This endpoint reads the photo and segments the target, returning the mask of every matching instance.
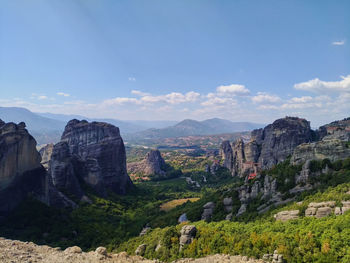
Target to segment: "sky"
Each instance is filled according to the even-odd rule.
[[[189,118],[199,120],[216,117],[237,121],[248,121],[267,123],[284,116],[297,116],[309,119],[313,127],[350,116],[350,1],[332,0],[287,1],[219,0],[158,0],[49,0],[0,0],[0,106],[24,107],[36,112],[45,112],[83,115],[94,118],[112,118],[124,120],[180,120]]]

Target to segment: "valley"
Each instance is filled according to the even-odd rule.
[[[287,262],[308,262],[312,261],[347,262],[349,251],[346,245],[349,220],[348,205],[350,198],[350,171],[349,118],[323,126],[313,131],[305,119],[287,117],[250,133],[237,133],[228,137],[222,135],[186,137],[187,144],[170,147],[128,146],[124,148],[118,129],[111,124],[73,120],[68,122],[60,142],[41,152],[47,169],[31,170],[31,174],[41,174],[41,180],[47,181],[45,188],[41,190],[40,182],[25,186],[21,183],[28,175],[28,171],[13,181],[11,173],[2,178],[3,188],[0,193],[2,220],[0,232],[3,237],[16,240],[31,241],[39,245],[64,248],[78,246],[84,251],[92,251],[102,246],[109,252],[135,254],[150,259],[157,259],[166,262],[187,258],[205,257],[215,254],[239,255],[268,261],[275,257]],[[21,148],[23,144],[20,138],[31,138],[23,125],[7,124],[2,122],[1,141],[11,147]],[[12,200],[12,207],[4,206],[10,196],[8,188],[21,192],[21,199]],[[181,233],[187,225],[197,230],[185,238]],[[10,154],[3,151],[2,164],[9,162]],[[32,163],[38,169],[38,160],[33,158]],[[23,137],[12,137],[18,133]],[[166,138],[162,145],[170,142]],[[24,170],[32,168],[15,168]]]

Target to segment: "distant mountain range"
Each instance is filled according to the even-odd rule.
[[[119,127],[123,137],[127,139],[138,139],[166,138],[195,135],[209,135],[247,131],[262,127],[265,125],[256,123],[244,122],[234,122],[227,120],[216,118],[200,121],[187,119],[178,123],[175,121],[128,121],[113,119],[93,119],[78,115],[72,115],[45,113],[34,113],[25,108],[11,107],[0,107],[0,119],[5,121],[18,123],[22,121],[26,123],[27,128],[36,139],[39,144],[54,143],[59,141],[62,133],[67,122],[72,119],[107,122]]]
[[[127,134],[126,139],[136,140],[138,139],[153,139],[164,138],[179,137],[197,135],[209,135],[250,131],[254,129],[260,128],[264,127],[264,124],[253,123],[249,122],[234,122],[227,120],[216,118],[206,120],[202,121],[198,121],[189,119],[184,120],[180,122],[175,125],[160,129],[150,129],[132,134]]]

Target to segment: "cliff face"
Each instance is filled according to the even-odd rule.
[[[147,153],[144,159],[140,162],[129,163],[128,166],[128,170],[133,173],[139,173],[144,175],[147,176],[153,175],[164,176],[166,175],[165,167],[166,165],[164,160],[159,151],[160,150],[151,150],[151,151]]]
[[[17,125],[13,123],[5,123],[1,121],[0,124],[0,218],[6,215],[22,201],[28,197],[29,195],[49,205],[61,206],[70,206],[69,200],[65,198],[63,194],[59,193],[53,186],[50,179],[45,170],[40,163],[41,159],[40,155],[36,149],[36,141],[28,132],[25,128],[25,124],[21,123]]]
[[[304,119],[298,118],[288,117],[286,118],[277,120],[272,124],[265,127],[261,138],[262,143],[261,146],[261,152],[259,157],[259,161],[263,168],[270,168],[274,165],[280,162],[285,160],[288,156],[292,154],[294,149],[299,145],[307,142],[311,142],[313,137],[313,133],[310,127],[310,123]]]
[[[245,142],[241,139],[234,142],[231,147],[227,142],[222,144],[222,154],[224,161],[224,166],[230,169],[233,176],[237,175],[242,176],[249,172],[256,173],[257,169],[267,169],[280,162],[284,161],[288,156],[292,154],[295,148],[300,144],[312,141],[314,134],[310,127],[310,123],[304,119],[293,117],[288,117],[277,120],[263,129],[254,130],[251,135],[251,139],[249,142]],[[230,154],[232,150],[233,155],[232,159]]]
[[[317,132],[318,136],[322,140],[314,142],[302,144],[295,148],[291,160],[291,164],[301,164],[307,160],[322,160],[326,158],[332,161],[340,160],[345,158],[350,157],[350,147],[349,143],[350,139],[350,117],[341,121],[336,121],[326,125],[320,127]]]
[[[101,194],[105,194],[109,190],[121,194],[125,194],[132,183],[126,171],[126,156],[124,144],[119,132],[118,128],[110,124],[99,122],[94,122],[90,123],[86,121],[71,120],[67,125],[61,139],[61,143],[66,143],[66,147],[62,144],[56,147],[62,148],[62,155],[57,155],[56,161],[63,163],[72,163],[70,156],[74,157],[76,161],[71,169],[69,164],[64,168],[61,164],[61,169],[68,169],[67,171],[76,170],[76,174],[82,178],[85,182]],[[64,147],[69,149],[65,152]]]
[[[39,154],[36,149],[36,142],[34,138],[29,134],[25,128],[25,124],[21,123],[17,125],[13,123],[8,123],[2,125],[0,132],[0,190],[4,188],[10,184],[16,177],[16,175],[25,173],[25,172],[36,169],[41,167],[40,163],[41,159]]]
[[[145,168],[144,170],[145,174],[151,175],[149,174],[165,175],[165,162],[160,153],[159,150],[151,150],[151,151],[147,153],[145,160]]]

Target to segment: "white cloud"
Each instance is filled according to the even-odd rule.
[[[70,94],[62,92],[57,92],[56,94],[59,96],[69,97],[70,95]]]
[[[331,92],[350,92],[350,75],[349,75],[345,77],[341,76],[342,80],[338,81],[322,81],[317,78],[310,80],[309,81],[296,84],[294,86],[295,89],[300,90],[314,92],[318,93]]]
[[[206,106],[223,105],[228,105],[235,106],[237,103],[237,101],[231,98],[225,98],[215,97],[211,97],[213,98],[209,98],[208,100],[201,103],[202,106]]]
[[[116,97],[116,98],[104,100],[103,103],[103,104],[108,106],[115,105],[121,105],[129,103],[136,104],[140,104],[139,100],[135,98],[121,97]]]
[[[345,40],[341,40],[343,41],[336,41],[332,42],[332,45],[339,46],[341,46],[345,44]]]
[[[250,93],[250,92],[244,85],[232,84],[230,85],[223,85],[216,88],[217,92],[222,95],[229,94],[240,96],[249,95]]]
[[[131,93],[138,96],[147,96],[151,94],[147,93],[137,90],[132,90]]]
[[[48,99],[48,97],[44,95],[41,95],[36,98],[40,100],[44,100]]]
[[[135,77],[129,77],[128,80],[133,82],[137,80],[136,79]]]
[[[272,95],[262,92],[257,92],[259,93],[255,96],[254,96],[251,98],[254,103],[276,103],[280,101],[281,101],[281,99],[280,97],[276,95]]]
[[[177,104],[189,102],[194,102],[198,100],[200,96],[200,94],[196,92],[191,91],[185,94],[184,94],[176,92],[168,93],[170,94],[156,96],[148,95],[142,97],[141,100],[142,101],[146,103],[156,103],[160,102],[173,104]]]

